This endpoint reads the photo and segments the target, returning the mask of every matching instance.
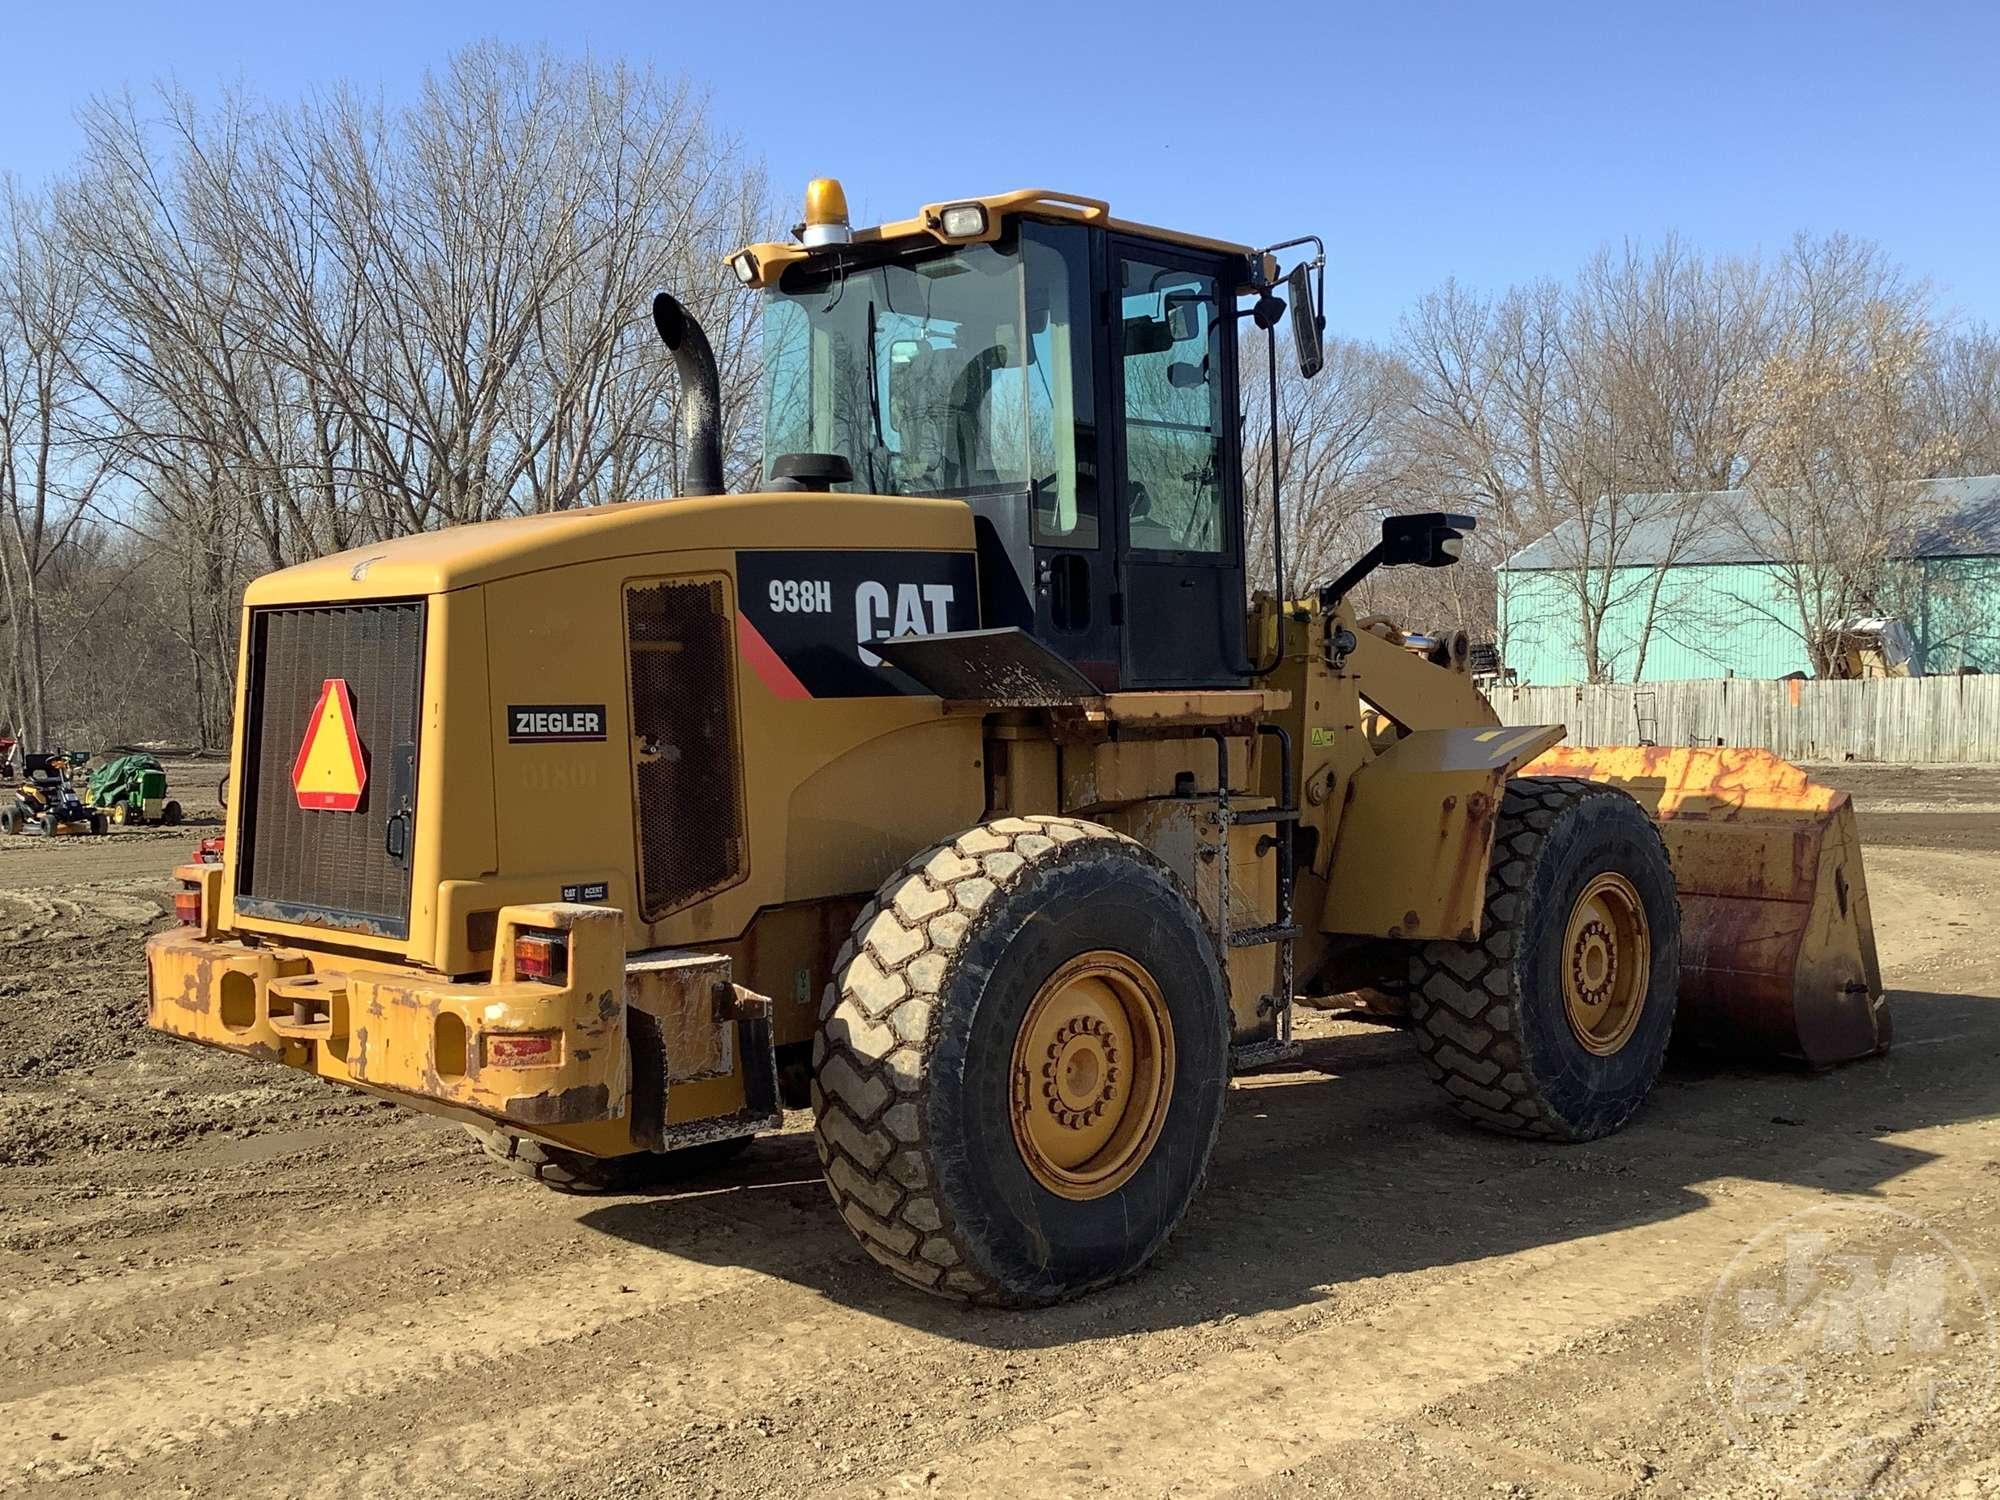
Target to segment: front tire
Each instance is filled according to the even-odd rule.
[[[1485,915],[1480,943],[1429,942],[1412,955],[1410,1013],[1426,1068],[1464,1117],[1498,1131],[1574,1142],[1616,1131],[1639,1109],[1661,1072],[1673,1023],[1679,981],[1679,912],[1671,868],[1659,830],[1637,802],[1616,787],[1572,778],[1521,777],[1506,783],[1487,875]]]
[[[1152,853],[1111,829],[1071,818],[998,818],[924,852],[888,880],[858,918],[824,999],[814,1067],[815,1140],[836,1207],[868,1252],[905,1281],[941,1295],[1020,1306],[1057,1302],[1133,1274],[1162,1248],[1200,1189],[1219,1127],[1229,1075],[1229,1008],[1220,955],[1194,901]]]

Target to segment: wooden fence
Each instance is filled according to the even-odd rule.
[[[1847,681],[1717,679],[1622,685],[1494,688],[1488,693],[1504,724],[1562,723],[1569,729],[1568,742],[1581,745],[1634,744],[1643,738],[1662,745],[1717,744],[1764,747],[1797,761],[2000,762],[2000,675]]]

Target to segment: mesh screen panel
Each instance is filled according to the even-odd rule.
[[[391,856],[386,845],[390,816],[413,812],[424,615],[421,601],[349,606],[258,610],[253,616],[241,842],[237,865],[237,909],[246,913],[395,937],[407,937],[410,889],[408,861]],[[297,803],[291,772],[326,678],[347,681],[368,775],[361,802],[354,812],[302,809]]]
[[[733,624],[721,580],[695,580],[628,586],[626,597],[632,725],[636,746],[636,788],[641,906],[648,921],[685,907],[742,877],[747,863],[734,681]]]

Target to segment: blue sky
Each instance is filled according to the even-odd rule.
[[[2000,4],[1738,3],[1231,6],[953,3],[718,5],[575,0],[561,6],[506,0],[344,0],[336,5],[101,3],[10,8],[0,69],[0,166],[33,181],[63,167],[77,143],[71,112],[88,96],[170,75],[201,94],[238,80],[278,99],[343,76],[403,98],[426,67],[480,36],[630,57],[707,83],[719,121],[740,134],[788,197],[819,172],[843,178],[858,219],[893,217],[941,197],[1034,184],[1109,198],[1118,214],[1261,243],[1313,229],[1330,241],[1329,322],[1339,333],[1385,338],[1410,299],[1449,275],[1483,287],[1570,270],[1598,244],[1676,229],[1708,251],[1777,250],[1798,230],[1845,230],[1877,240],[1967,316],[2000,324],[2000,114],[1994,104]],[[1267,33],[1222,28],[1256,13],[1272,16]]]

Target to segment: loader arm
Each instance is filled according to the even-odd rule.
[[[1347,668],[1363,699],[1407,731],[1454,729],[1469,726],[1499,726],[1499,717],[1470,677],[1462,672],[1441,669],[1404,648],[1367,630],[1351,630],[1354,644],[1347,654]],[[1351,628],[1352,621],[1343,605],[1340,621]]]

